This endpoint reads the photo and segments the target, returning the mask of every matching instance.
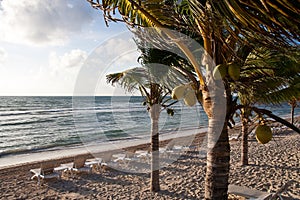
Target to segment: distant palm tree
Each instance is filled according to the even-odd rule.
[[[176,102],[168,103],[170,92],[176,86],[180,84],[187,83],[188,79],[179,72],[169,67],[177,63],[177,60],[172,57],[166,52],[155,48],[151,48],[147,42],[135,39],[141,54],[138,60],[142,66],[130,69],[123,72],[107,75],[107,81],[112,84],[118,83],[120,85],[125,89],[130,92],[135,90],[139,90],[141,95],[145,98],[145,102],[151,119],[151,180],[150,189],[152,192],[156,192],[160,190],[159,179],[159,121],[160,113],[163,109],[167,109],[167,114],[174,115],[174,110],[167,108]],[[185,70],[181,67],[182,70]]]
[[[291,107],[291,123],[294,124],[294,112],[296,107],[298,106],[297,101],[300,101],[300,98],[296,99],[298,98],[294,97],[288,102]]]
[[[119,73],[111,74],[107,75],[107,81],[113,84],[118,83],[124,88],[129,91],[136,90],[134,89],[139,89],[142,95],[145,97],[149,112],[151,120],[151,161],[152,159],[151,166],[151,186],[150,191],[156,192],[160,190],[159,181],[159,127],[158,123],[164,97],[165,88],[155,83],[149,82],[147,77],[148,71],[147,69],[138,67],[140,68],[135,68]]]
[[[292,52],[285,52],[284,54],[276,51],[273,52],[265,48],[260,48],[250,52],[241,69],[241,76],[239,82],[233,84],[236,84],[235,88],[239,91],[240,104],[244,107],[241,108],[241,118],[242,126],[241,133],[242,137],[241,154],[241,165],[248,165],[248,126],[251,121],[250,116],[252,112],[251,107],[256,104],[279,104],[287,101],[290,99],[300,95],[300,91],[295,88],[296,85],[299,81],[300,77],[299,59],[299,55]],[[251,86],[250,88],[248,82],[252,82]]]

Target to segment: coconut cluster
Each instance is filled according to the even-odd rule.
[[[176,87],[172,90],[172,98],[178,100],[179,100],[183,99],[185,104],[189,106],[194,106],[196,104],[197,100],[195,93],[195,91],[192,87],[191,84],[183,84],[185,85],[180,85]]]
[[[240,67],[238,63],[231,63],[227,64],[220,64],[216,66],[213,72],[213,76],[215,80],[219,80],[225,78],[226,75],[230,75],[229,76],[232,80],[237,81],[240,77]]]

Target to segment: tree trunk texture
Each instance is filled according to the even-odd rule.
[[[230,161],[230,149],[229,142],[227,125],[228,121],[227,116],[228,109],[226,106],[228,107],[229,101],[231,100],[231,96],[228,96],[226,100],[223,92],[219,91],[217,95],[212,93],[216,92],[211,90],[208,94],[204,90],[203,97],[203,105],[204,109],[208,116],[209,120],[208,130],[207,153],[207,165],[205,181],[205,199],[210,200],[224,200],[228,199],[228,184]]]
[[[296,98],[292,98],[289,102],[289,104],[291,107],[291,124],[294,124],[294,111],[297,106],[297,99]]]
[[[242,134],[241,151],[241,164],[242,166],[247,165],[248,165],[248,127],[247,118],[244,118],[246,117],[242,115]]]
[[[227,199],[228,197],[227,191],[228,189],[229,167],[230,155],[230,149],[229,145],[228,134],[227,123],[225,123],[221,134],[219,138],[212,148],[209,148],[207,154],[207,168],[205,180],[205,199],[211,199],[216,200]],[[214,141],[214,133],[210,132],[208,136],[208,146],[211,146],[210,141]],[[221,123],[215,120],[211,119],[209,121],[209,126],[213,126],[216,123]]]
[[[151,164],[150,191],[152,192],[156,192],[160,191],[159,176],[159,125],[160,105],[156,104],[150,107],[151,127]]]
[[[294,124],[294,111],[296,106],[293,106],[292,104],[291,109],[291,124]]]

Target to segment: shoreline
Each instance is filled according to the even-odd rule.
[[[72,162],[74,157],[78,155],[83,156],[87,158],[93,158],[93,155],[99,154],[111,151],[125,150],[136,149],[147,149],[150,145],[150,137],[149,136],[140,139],[128,140],[119,140],[111,142],[100,143],[69,147],[65,149],[54,150],[38,152],[33,152],[22,154],[12,155],[8,155],[0,158],[0,173],[7,170],[12,169],[23,168],[26,166],[30,166],[30,168],[39,166],[39,164],[47,160],[53,160],[62,163]],[[204,137],[207,131],[207,128],[200,128],[198,129],[192,129],[178,130],[168,133],[160,135],[160,145],[163,146],[171,140],[174,139],[179,139],[181,138],[185,140],[188,139],[191,144],[195,138],[196,140]]]
[[[30,149],[17,150],[5,151],[0,153],[0,159],[5,158],[11,156],[16,156],[29,154],[34,153],[39,153],[49,151],[58,151],[66,149],[80,148],[84,145],[88,145],[89,146],[94,144],[98,145],[108,143],[112,143],[125,142],[129,141],[145,139],[147,136],[148,138],[149,133],[145,134],[141,134],[141,136],[124,137],[118,138],[113,139],[108,137],[103,140],[99,140],[98,142],[92,141],[94,142],[87,142],[84,144],[85,142],[82,140],[79,142],[67,144],[57,144],[59,145],[52,144],[52,145],[48,147],[48,146],[38,148]],[[163,135],[167,135],[172,134],[177,131],[178,131],[178,128],[173,128],[175,129],[164,130],[160,133],[161,137]],[[202,125],[201,127],[190,127],[192,128],[187,127],[181,128],[181,132],[188,131],[188,130],[205,129]]]

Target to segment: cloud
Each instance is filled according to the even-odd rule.
[[[132,39],[132,35],[128,32],[124,32],[117,35],[105,41],[91,52],[89,56],[84,64],[80,69],[77,74],[77,78],[75,83],[74,92],[75,95],[84,95],[88,96],[97,94],[108,95],[118,94],[123,95],[122,90],[116,90],[116,88],[110,86],[106,81],[106,75],[111,73],[120,72],[138,65],[137,60],[139,54],[136,45]]]
[[[89,4],[81,0],[53,0],[49,1],[39,0],[33,0],[29,1],[25,0],[2,0],[0,3],[0,35],[2,40],[17,43],[36,45],[62,45],[67,41],[72,34],[80,33],[84,26],[92,23],[93,19],[91,8]]]
[[[100,66],[108,68],[113,68],[112,71],[116,71],[117,70],[119,71],[131,68],[131,66],[135,66],[138,65],[137,58],[138,60],[139,53],[136,46],[135,42],[132,40],[132,36],[130,32],[127,32],[120,34],[106,41],[97,47],[91,55],[89,59],[93,59],[97,64],[95,69],[99,70],[98,66],[101,65]],[[110,71],[112,70],[106,69],[104,69]]]
[[[7,53],[5,49],[0,47],[0,65],[5,62],[7,57]]]
[[[88,53],[79,49],[74,49],[69,52],[68,52],[61,56],[58,56],[56,52],[51,52],[49,56],[49,65],[54,72],[60,71],[67,70],[71,68],[78,68],[83,65],[84,62],[88,55],[86,54]]]
[[[41,65],[37,64],[31,68],[26,65],[21,67],[17,66],[7,67],[0,67],[0,95],[71,95],[74,89],[74,86],[80,66],[82,65],[85,60],[87,56],[86,52],[78,49],[74,49],[61,55],[53,51],[49,56],[49,64]]]

